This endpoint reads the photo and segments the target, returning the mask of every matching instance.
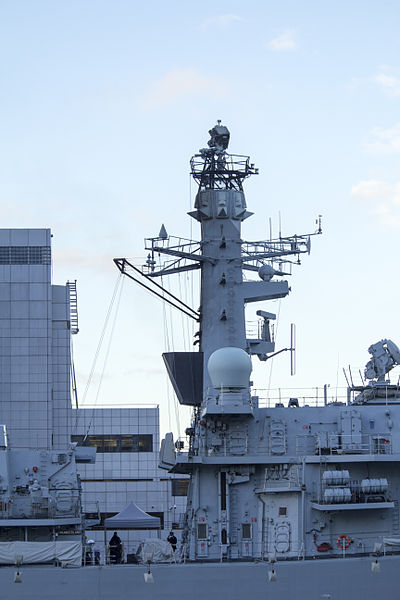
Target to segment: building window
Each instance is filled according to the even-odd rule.
[[[173,479],[171,480],[172,488],[172,496],[187,496],[188,494],[189,479]]]
[[[106,436],[102,436],[103,450],[104,453],[113,452],[117,452],[121,450],[118,448],[118,444],[119,440],[117,436],[111,436],[104,435]]]
[[[144,434],[146,435],[134,435],[132,436],[133,440],[133,450],[131,451],[138,452],[152,452],[152,435]]]
[[[48,265],[51,261],[51,253],[50,246],[0,246],[0,264],[21,264],[28,265],[43,264]]]
[[[162,512],[156,512],[144,511],[149,515],[154,517],[158,517],[160,520],[160,528],[163,529],[164,529],[164,513]]]
[[[280,506],[279,509],[279,516],[285,516],[286,518],[287,514],[287,507],[285,506]]]
[[[87,436],[86,440],[84,440],[84,436],[78,436],[82,438],[82,443],[77,445],[90,446],[95,446],[99,452],[103,452],[103,436],[96,436],[92,435],[94,436]]]
[[[95,525],[91,525],[90,529],[93,530],[104,530],[105,525],[104,522],[105,519],[110,518],[114,516],[119,513],[112,512],[108,512],[106,513],[100,513],[100,514],[99,516],[98,513],[85,513],[85,518],[88,520],[96,519],[97,520],[100,515],[100,517],[100,523],[99,523]],[[107,534],[108,536],[108,531]]]
[[[120,444],[121,452],[132,452],[137,450],[134,450],[134,445],[133,436],[131,435],[121,435],[120,438]]]
[[[71,442],[76,442],[78,446],[95,446],[98,453],[153,452],[153,436],[150,434],[134,434],[130,435],[71,435]]]

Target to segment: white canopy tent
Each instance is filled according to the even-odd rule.
[[[158,517],[154,517],[148,514],[141,509],[134,503],[130,503],[119,513],[111,517],[105,519],[104,523],[105,529],[160,529],[160,520]]]
[[[135,503],[130,503],[119,513],[104,520],[104,538],[105,558],[107,555],[106,530],[112,529],[117,530],[121,529],[144,530],[154,529],[158,530],[158,537],[160,534],[160,526],[161,528],[160,518],[151,516],[138,507]]]

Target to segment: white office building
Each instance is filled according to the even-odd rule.
[[[101,517],[101,523],[86,534],[101,545],[104,539],[103,525],[104,519],[117,513],[132,502],[150,515],[159,517],[161,522],[161,532],[134,530],[118,531],[119,535],[124,544],[125,554],[135,552],[139,543],[147,537],[155,537],[159,534],[165,540],[170,530],[181,528],[186,502],[188,479],[170,474],[165,470],[158,468],[159,434],[159,408],[155,405],[129,408],[87,408],[74,411],[72,440],[81,445],[96,446],[96,464],[79,465],[83,491],[83,504],[85,513],[94,519],[98,507]],[[107,540],[112,536],[112,531],[107,534]]]
[[[7,425],[10,447],[55,448],[66,447],[70,438],[70,414],[71,408],[70,385],[70,344],[71,324],[70,285],[51,285],[51,234],[49,229],[0,229],[0,421]]]

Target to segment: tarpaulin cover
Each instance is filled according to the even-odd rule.
[[[399,546],[400,544],[400,538],[383,538],[383,541],[385,545],[395,546]]]
[[[149,515],[138,507],[135,503],[131,503],[123,509],[120,513],[112,517],[105,519],[104,523],[106,529],[119,529],[123,528],[128,529],[160,529],[160,518]]]
[[[67,565],[79,567],[82,562],[82,543],[79,541],[60,541],[38,542],[29,542],[16,541],[12,542],[0,542],[0,564],[15,564],[16,557],[22,557],[22,564],[37,563],[49,563],[56,559]]]
[[[167,541],[156,539],[148,539],[141,543],[136,553],[138,560],[143,563],[171,562],[175,561],[174,553],[171,544]]]

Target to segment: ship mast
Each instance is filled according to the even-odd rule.
[[[300,254],[310,253],[310,236],[321,233],[320,220],[317,232],[254,242],[243,241],[241,237],[241,223],[253,214],[247,210],[243,186],[244,179],[259,173],[248,156],[227,153],[230,137],[229,129],[219,121],[210,131],[209,143],[190,159],[191,174],[198,185],[194,209],[188,214],[201,224],[201,240],[197,241],[169,235],[163,224],[158,235],[145,240],[145,247],[148,252],[146,264],[139,268],[126,258],[113,259],[120,271],[199,323],[197,335],[198,352],[171,352],[163,355],[173,386],[181,404],[199,406],[210,384],[207,368],[208,357],[217,349],[231,346],[240,348],[264,361],[275,354],[275,346],[269,323],[276,318],[275,314],[260,310],[257,314],[262,317],[257,338],[246,337],[246,329],[244,308],[246,304],[285,297],[289,292],[288,281],[271,281],[275,277],[290,275],[292,264],[300,264]],[[201,271],[201,294],[199,311],[189,306],[157,282],[157,278],[198,269]],[[243,270],[258,274],[258,279],[243,281]],[[192,383],[182,376],[183,371],[192,373]],[[165,256],[164,262],[155,260],[161,255]]]
[[[182,538],[184,554],[191,559],[205,557],[218,558],[237,547],[238,517],[232,508],[230,486],[233,480],[240,482],[249,481],[254,445],[247,435],[258,409],[256,398],[251,397],[250,389],[251,355],[257,355],[260,360],[266,360],[277,353],[269,323],[277,317],[273,313],[257,310],[261,320],[258,337],[252,338],[246,336],[245,304],[285,297],[289,292],[288,282],[280,278],[290,274],[292,265],[300,263],[299,256],[310,251],[310,234],[252,242],[242,241],[241,223],[252,214],[247,210],[242,181],[258,172],[247,156],[228,154],[229,130],[219,122],[211,129],[207,147],[191,158],[191,174],[198,185],[194,209],[189,213],[201,226],[201,241],[184,240],[169,235],[163,225],[158,236],[146,239],[147,262],[141,269],[126,259],[115,259],[115,263],[122,273],[133,279],[197,322],[199,327],[194,344],[199,346],[195,352],[167,352],[163,356],[170,379],[180,403],[194,407],[192,426],[185,431],[189,439],[189,451],[185,453],[179,439],[174,445],[172,433],[168,433],[161,444],[159,465],[171,472],[191,474],[184,532]],[[201,283],[200,308],[196,311],[158,283],[160,277],[200,269]],[[249,271],[250,278],[243,279],[243,270]]]
[[[246,209],[246,204],[243,188],[244,179],[257,172],[249,157],[226,154],[230,136],[228,129],[218,121],[217,125],[209,131],[210,137],[207,148],[202,149],[191,160],[191,174],[199,186],[195,202],[195,210],[189,214],[201,224],[201,255],[203,259],[201,274],[200,334],[200,348],[204,355],[204,365],[207,365],[210,355],[217,349],[223,347],[237,347],[245,350],[247,346],[246,339],[243,297],[237,292],[243,284],[242,271],[241,222],[251,214]],[[204,389],[208,388],[210,383],[207,369],[204,368]]]
[[[258,315],[262,318],[257,338],[246,338],[245,304],[285,297],[289,292],[288,281],[271,281],[275,277],[290,275],[292,264],[300,264],[299,255],[310,252],[310,235],[321,233],[320,222],[315,233],[253,242],[243,241],[241,237],[241,223],[253,214],[247,210],[243,186],[244,179],[259,173],[248,156],[229,154],[227,150],[230,138],[229,130],[219,121],[210,131],[209,145],[191,158],[191,174],[198,185],[194,209],[188,214],[201,224],[201,241],[189,240],[168,235],[164,225],[157,236],[146,239],[147,261],[141,269],[125,258],[114,260],[120,271],[200,323],[196,334],[199,352],[167,353],[163,355],[175,391],[181,404],[200,405],[210,383],[207,367],[208,357],[218,348],[233,346],[245,350],[251,355],[257,355],[261,361],[275,354],[275,345],[269,323],[276,318],[275,314],[259,310]],[[157,282],[158,277],[201,269],[201,294],[199,311],[187,305]],[[258,274],[258,279],[243,281],[243,270]],[[194,374],[192,383],[182,379],[184,371]],[[161,263],[155,259],[161,255],[166,257]]]

